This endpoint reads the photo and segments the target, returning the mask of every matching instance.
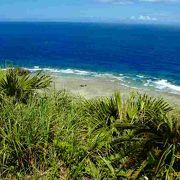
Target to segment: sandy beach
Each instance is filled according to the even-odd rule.
[[[108,78],[102,77],[96,78],[98,77],[87,77],[57,76],[53,76],[53,79],[52,88],[56,90],[62,90],[64,89],[73,94],[82,96],[88,98],[94,98],[106,96],[111,96],[113,92],[118,91],[120,91],[123,96],[127,96],[129,93],[134,92],[147,93],[145,94],[159,98],[163,97],[164,99],[172,104],[176,107],[180,107],[180,95],[170,93],[166,93],[161,91],[154,91],[146,89],[142,89],[132,88],[122,85],[120,81]]]

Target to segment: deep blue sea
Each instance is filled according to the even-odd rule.
[[[32,70],[44,69],[64,75],[68,74],[82,76],[103,76],[109,78],[114,78],[125,85],[134,87],[147,88],[180,94],[180,27],[175,26],[157,25],[137,25],[117,24],[95,23],[65,23],[25,22],[0,22],[0,62],[2,67],[11,64],[29,68]]]

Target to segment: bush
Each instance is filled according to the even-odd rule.
[[[87,100],[81,97],[75,97],[63,91],[47,94],[42,93],[38,94],[30,93],[27,103],[18,102],[14,103],[14,98],[7,93],[0,98],[0,172],[1,178],[18,179],[83,179],[144,179],[144,177],[151,179],[177,179],[180,165],[180,112],[170,107],[164,100],[151,98],[145,95],[133,94],[127,99],[122,99],[119,92],[109,98],[103,98],[92,100]],[[1,86],[3,94],[5,92]]]
[[[45,88],[49,87],[51,82],[51,78],[50,76],[39,73],[38,73],[34,75],[30,74],[27,70],[19,69],[9,69],[7,70],[6,70],[5,74],[0,80],[0,92],[3,93],[8,96],[13,97],[16,102],[19,101],[26,103],[29,98],[29,96],[33,94],[35,91],[36,90]]]

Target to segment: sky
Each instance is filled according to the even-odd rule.
[[[176,23],[180,24],[180,0],[0,0],[0,21],[83,21],[87,22],[91,21],[110,22],[126,22],[159,23]]]

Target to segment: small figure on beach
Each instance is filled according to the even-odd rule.
[[[81,84],[80,87],[86,87],[88,85],[84,84]]]

